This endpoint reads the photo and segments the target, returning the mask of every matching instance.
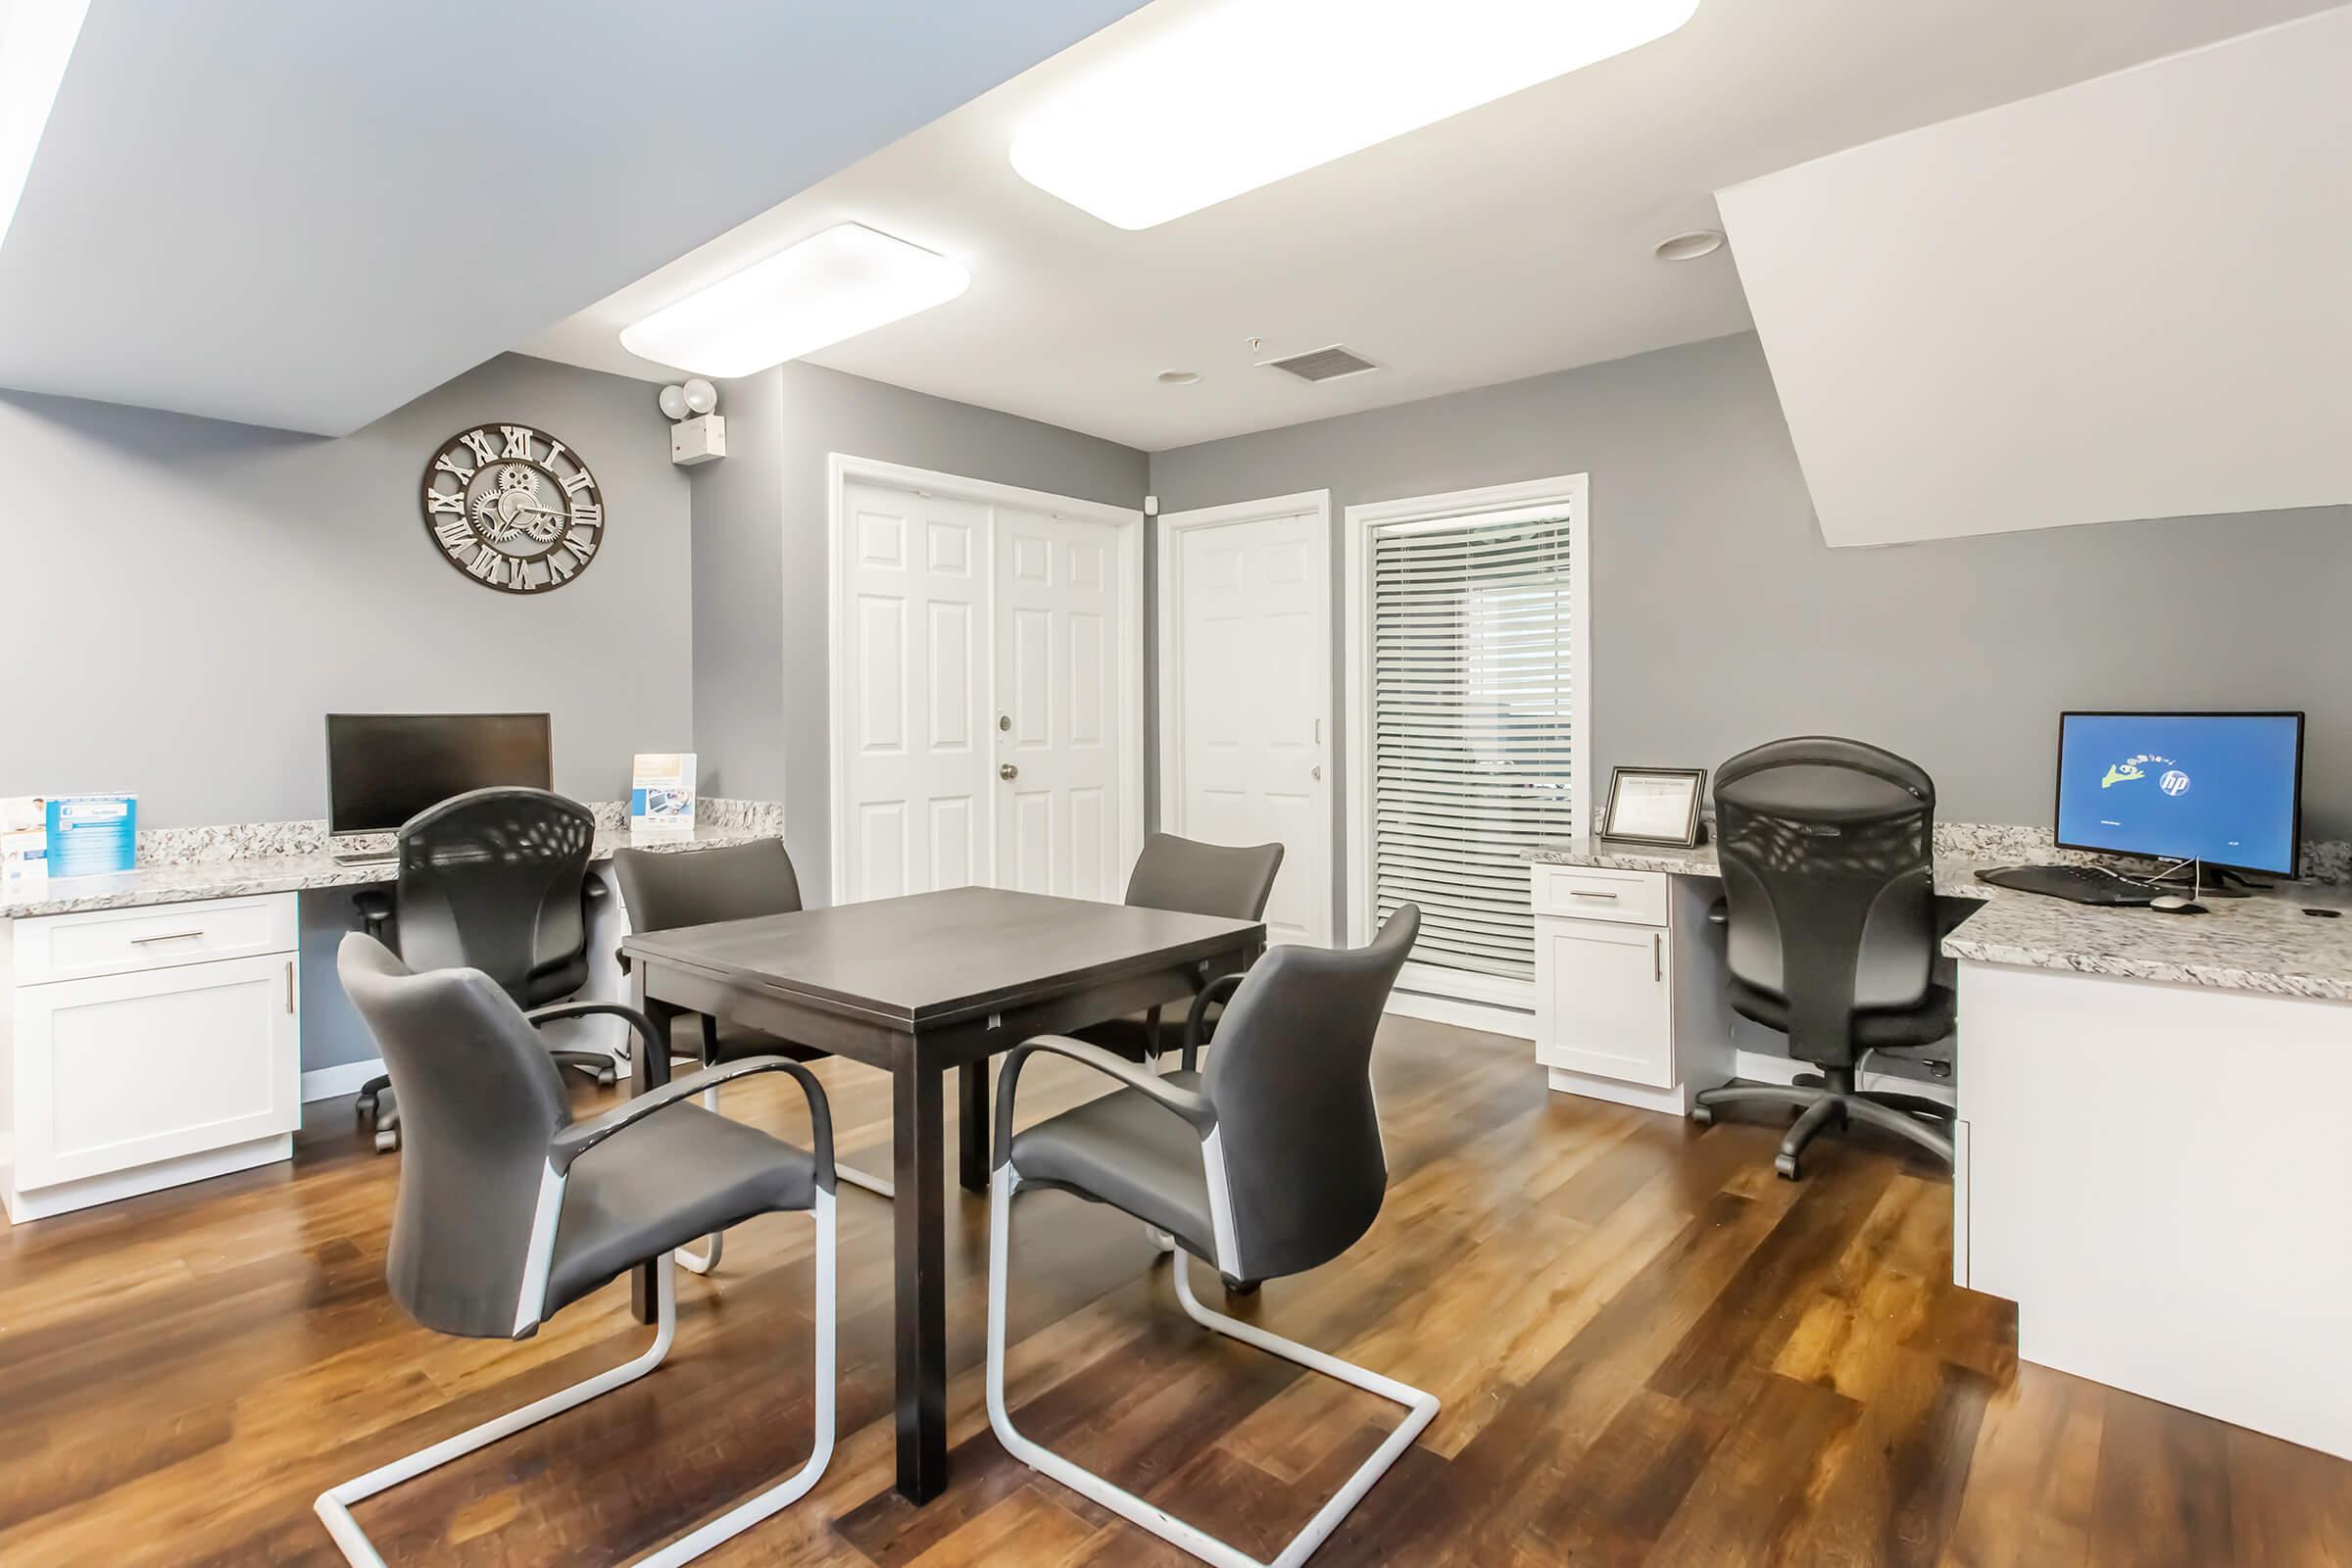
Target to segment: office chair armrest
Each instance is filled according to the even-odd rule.
[[[1207,1098],[1167,1082],[1147,1067],[1097,1045],[1054,1034],[1031,1038],[1006,1053],[997,1085],[998,1112],[993,1148],[995,1164],[1001,1166],[1007,1158],[1013,1135],[1013,1115],[1018,1078],[1022,1065],[1029,1055],[1040,1053],[1061,1055],[1090,1066],[1143,1095],[1187,1122],[1203,1140],[1215,1127],[1216,1115]]]
[[[574,1160],[604,1141],[667,1107],[697,1098],[707,1090],[761,1072],[785,1072],[797,1080],[807,1100],[810,1116],[812,1152],[818,1188],[829,1193],[835,1190],[835,1162],[829,1102],[821,1084],[805,1066],[784,1056],[752,1056],[686,1074],[649,1093],[631,1099],[600,1115],[561,1128],[548,1145],[548,1161],[558,1175],[566,1175]]]
[[[1198,1050],[1205,1041],[1207,1022],[1206,1009],[1212,1003],[1230,995],[1246,977],[1246,971],[1224,975],[1210,981],[1196,995],[1187,1017],[1182,1046],[1182,1068],[1186,1071],[1197,1070]]]
[[[572,1001],[549,1004],[527,1011],[524,1018],[535,1027],[552,1020],[598,1014],[612,1014],[626,1019],[633,1030],[645,1043],[648,1054],[668,1049],[668,1042],[659,1037],[650,1019],[641,1011],[624,1004],[602,1001]],[[629,1059],[629,1053],[624,1049],[621,1054],[622,1059]]]

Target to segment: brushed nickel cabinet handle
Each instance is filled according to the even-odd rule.
[[[290,958],[285,964],[286,982],[286,1012],[290,1015],[296,1011],[295,985],[295,964]]]
[[[1663,974],[1662,967],[1662,933],[1653,933],[1653,980],[1662,983]]]
[[[1616,892],[1599,892],[1577,889],[1570,889],[1570,895],[1575,898],[1616,900],[1619,896]]]
[[[201,938],[206,934],[202,929],[161,934],[131,939],[132,945],[144,945]]]

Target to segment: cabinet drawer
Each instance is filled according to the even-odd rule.
[[[292,1131],[299,1123],[299,996],[295,957],[290,954],[245,957],[19,988],[14,996],[17,1181],[26,1189],[86,1178]]]
[[[294,952],[298,942],[297,895],[287,893],[74,913],[22,920],[16,924],[16,982],[19,986],[89,978],[252,956]]]
[[[1537,864],[1532,869],[1533,906],[1535,913],[1663,926],[1667,922],[1668,899],[1667,879],[1664,873]]]

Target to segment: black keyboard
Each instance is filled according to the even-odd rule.
[[[1978,879],[1993,886],[2050,896],[2084,905],[2116,906],[2146,906],[2166,890],[2095,866],[2044,864],[1981,869],[1976,874]]]

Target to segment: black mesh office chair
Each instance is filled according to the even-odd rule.
[[[1856,1064],[1871,1050],[1934,1044],[1952,1033],[1954,994],[1931,979],[1938,942],[1933,875],[1934,785],[1923,769],[1888,752],[1857,741],[1805,736],[1757,747],[1722,764],[1715,781],[1718,852],[1726,890],[1731,1004],[1741,1015],[1788,1035],[1792,1054],[1821,1068],[1790,1086],[1736,1083],[1698,1093],[1692,1116],[1703,1124],[1723,1105],[1760,1103],[1794,1106],[1800,1111],[1775,1161],[1781,1176],[1795,1180],[1802,1150],[1825,1125],[1856,1122],[1886,1129],[1951,1161],[1950,1107],[1924,1097],[1856,1089]]]
[[[1225,847],[1159,832],[1149,837],[1134,867],[1122,902],[1128,906],[1252,921],[1261,919],[1285,853],[1281,842],[1251,847]],[[1183,1047],[1184,1023],[1157,1006],[1072,1031],[1074,1037],[1111,1050],[1131,1060],[1150,1062]],[[1216,1024],[1221,998],[1239,981],[1239,974],[1201,975],[1202,991],[1215,991],[1200,1039],[1205,1040]],[[1195,1067],[1199,1042],[1182,1062],[1186,1071]]]
[[[777,1056],[750,1058],[683,1077],[584,1122],[572,1122],[558,1070],[508,991],[471,966],[414,973],[375,939],[355,932],[343,938],[337,964],[344,988],[375,1038],[406,1110],[410,1143],[401,1166],[385,1272],[392,1297],[417,1324],[443,1335],[496,1339],[527,1339],[555,1312],[649,1260],[658,1266],[656,1340],[639,1357],[324,1492],[314,1507],[350,1563],[380,1568],[383,1561],[350,1513],[350,1505],[642,1377],[662,1363],[674,1338],[677,1305],[668,1256],[684,1242],[764,1212],[808,1211],[816,1224],[814,1442],[809,1459],[792,1475],[642,1561],[682,1564],[806,1494],[826,1468],[834,1442],[836,1229],[829,1103],[805,1067]],[[718,1083],[762,1071],[792,1074],[808,1099],[813,1138],[808,1152],[683,1102]],[[648,1052],[660,1049],[643,1014],[618,1003],[578,1002],[544,1010],[540,1017],[605,1012],[628,1019]]]
[[[391,899],[374,892],[357,899],[368,933],[395,948],[412,970],[469,967],[486,972],[520,1007],[531,1008],[574,994],[588,978],[587,934],[591,905],[608,894],[587,871],[594,846],[595,816],[585,806],[548,791],[501,786],[455,796],[410,818],[397,835],[397,878]],[[366,1083],[356,1103],[359,1115],[374,1118],[378,1151],[399,1148],[398,1102],[388,1074]],[[612,1059],[595,1052],[555,1051],[553,1058],[611,1086],[617,1077]]]
[[[1023,1437],[1012,1425],[1004,1399],[1010,1206],[1014,1194],[1030,1187],[1054,1188],[1119,1209],[1171,1239],[1175,1290],[1183,1310],[1200,1325],[1406,1406],[1408,1415],[1274,1561],[1302,1563],[1429,1423],[1439,1407],[1435,1396],[1200,1305],[1188,1283],[1186,1254],[1208,1260],[1228,1279],[1263,1280],[1303,1272],[1338,1257],[1370,1228],[1383,1202],[1388,1171],[1370,1077],[1370,1055],[1385,1004],[1418,931],[1419,909],[1410,904],[1396,910],[1370,946],[1345,953],[1297,945],[1275,948],[1250,971],[1227,1004],[1220,1041],[1204,1071],[1159,1075],[1100,1046],[1056,1035],[1030,1040],[1006,1054],[1000,1079],[991,1224],[986,1396],[991,1424],[1004,1447],[1023,1462],[1191,1553],[1225,1568],[1251,1563],[1236,1549]],[[1022,1063],[1040,1052],[1062,1055],[1092,1066],[1125,1087],[1019,1133],[1012,1128]],[[1186,1032],[1197,1034],[1210,1002],[1204,993],[1193,1005]]]
[[[765,841],[681,853],[625,848],[613,852],[613,867],[632,931],[649,932],[799,911],[804,906],[795,869],[782,840]],[[673,1054],[698,1056],[706,1067],[752,1055],[778,1054],[805,1061],[819,1059],[831,1054],[785,1041],[747,1026],[721,1023],[708,1014],[681,1013],[700,1027],[697,1044]],[[680,1252],[680,1262],[697,1274],[707,1274],[719,1262],[724,1239],[713,1233],[704,1254]],[[892,1181],[843,1166],[841,1179],[888,1198],[895,1194]],[[707,1109],[717,1110],[715,1089],[703,1102]]]

